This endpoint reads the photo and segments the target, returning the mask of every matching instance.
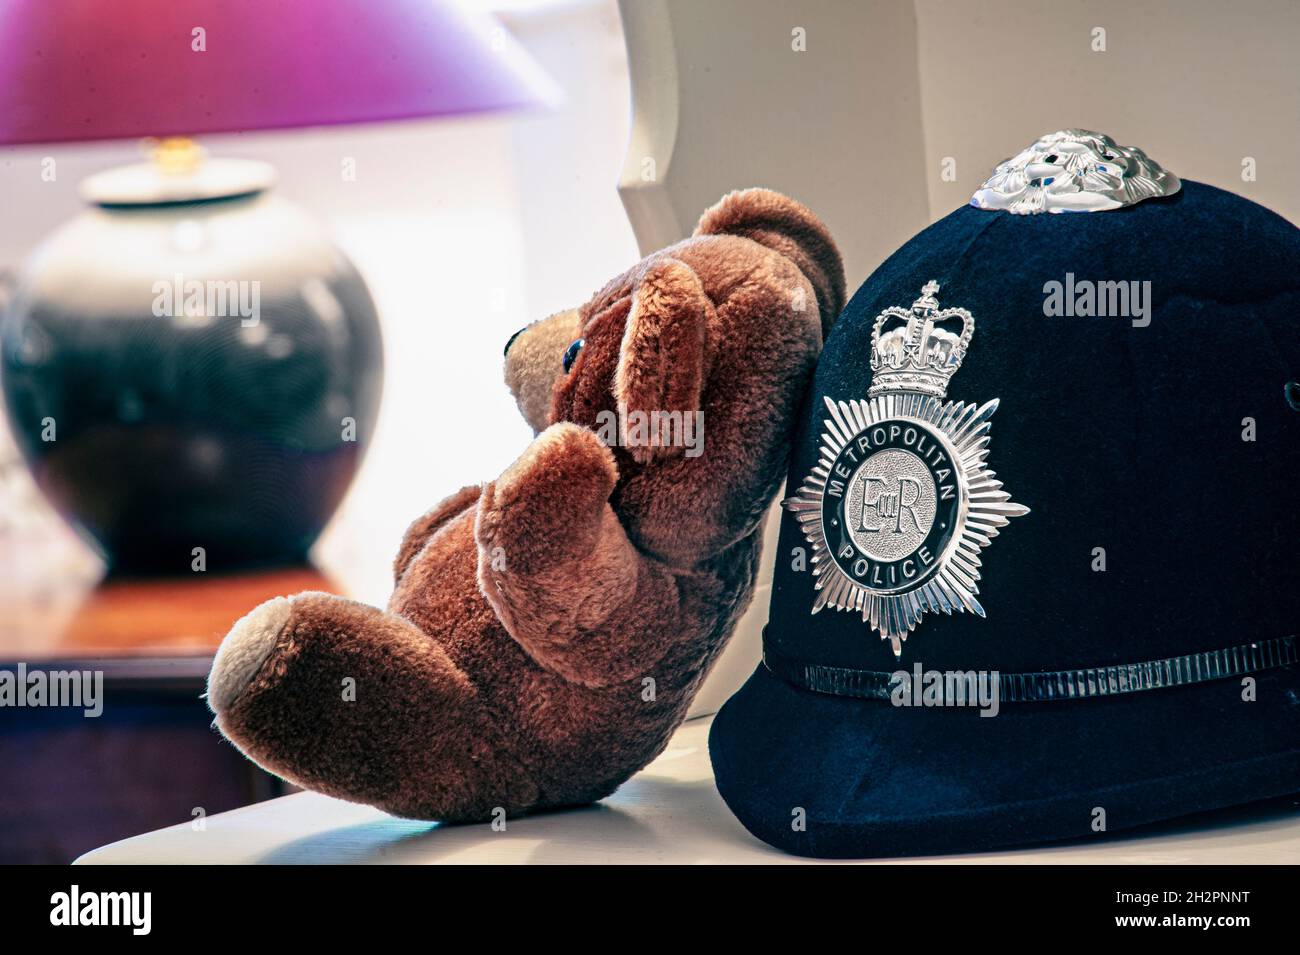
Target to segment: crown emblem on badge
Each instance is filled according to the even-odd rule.
[[[811,545],[816,594],[811,613],[828,607],[858,613],[900,657],[903,643],[928,612],[986,614],[979,601],[980,553],[1012,518],[1030,512],[1012,500],[987,464],[991,419],[998,406],[997,398],[982,404],[944,401],[949,381],[964,361],[976,326],[970,311],[959,308],[939,309],[937,282],[929,281],[911,308],[889,307],[876,317],[872,335],[872,383],[865,400],[823,398],[830,417],[824,420],[818,461],[796,494],[785,502]]]
[[[890,391],[910,391],[943,398],[950,378],[962,364],[974,330],[974,322],[968,310],[957,308],[939,310],[937,299],[938,283],[930,280],[922,289],[922,294],[912,305],[910,311],[897,307],[888,308],[877,317],[873,330],[870,366],[873,372],[873,383],[868,394],[873,396]],[[958,320],[962,323],[960,333],[941,327],[942,323]],[[885,330],[891,322],[903,322]]]

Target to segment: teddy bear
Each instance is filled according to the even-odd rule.
[[[410,818],[465,822],[586,804],[605,797],[663,750],[751,597],[759,562],[763,517],[784,476],[797,412],[826,335],[844,303],[841,257],[826,228],[806,207],[771,190],[734,191],[704,213],[691,237],[653,254],[608,283],[583,306],[538,320],[506,344],[505,380],[536,437],[499,478],[452,494],[409,527],[394,562],[395,587],[385,610],[321,592],[266,601],[235,623],[218,648],[206,696],[219,730],[258,765],[299,786]]]

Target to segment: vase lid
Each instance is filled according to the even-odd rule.
[[[259,193],[275,185],[276,175],[273,165],[261,161],[227,158],[210,159],[200,156],[178,164],[170,164],[156,156],[154,160],[112,168],[86,178],[80,185],[81,196],[92,204],[115,207],[132,206],[175,205],[231,198]]]

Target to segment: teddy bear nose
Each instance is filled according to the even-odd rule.
[[[525,329],[521,328],[515,332],[508,338],[503,351],[503,356],[508,355],[511,346]]]

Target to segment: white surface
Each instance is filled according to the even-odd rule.
[[[394,818],[376,810],[310,793],[297,794],[207,818],[201,831],[189,822],[113,844],[82,855],[77,864],[422,863],[783,863],[808,862],[771,849],[749,835],[726,809],[713,785],[707,752],[708,718],[685,723],[663,755],[601,804],[593,807],[508,821],[504,832],[485,825],[448,827]],[[1140,836],[1114,836],[1091,843],[1007,852],[894,861],[961,864],[994,863],[1074,864],[1211,863],[1293,863],[1300,858],[1300,814],[1274,805],[1200,819],[1196,827],[1174,825]]]

